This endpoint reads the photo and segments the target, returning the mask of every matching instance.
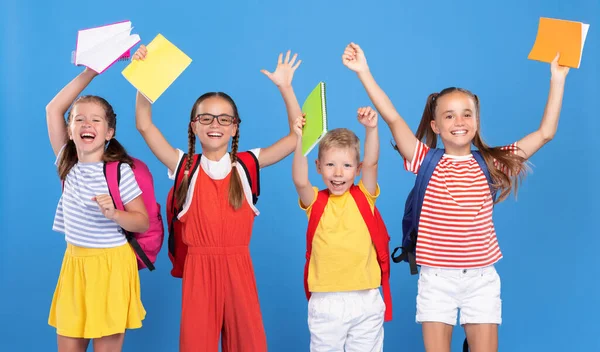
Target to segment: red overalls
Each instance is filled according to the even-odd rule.
[[[189,209],[180,219],[183,225],[183,240],[189,247],[183,274],[183,289],[180,340],[180,352],[217,352],[221,332],[223,352],[262,352],[267,351],[265,335],[249,248],[255,214],[245,198],[241,208],[236,211],[229,205],[228,194],[231,171],[223,180],[213,180],[204,171],[202,167],[198,167],[198,174],[193,196]]]

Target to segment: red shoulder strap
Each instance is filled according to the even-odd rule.
[[[383,296],[386,307],[384,320],[388,321],[392,319],[392,308],[391,291],[389,283],[390,270],[389,255],[389,235],[379,211],[375,206],[372,212],[367,198],[358,186],[354,185],[350,188],[350,192],[353,197],[369,231],[377,253],[377,257],[381,270]]]
[[[247,151],[243,152],[237,153],[238,164],[243,168],[250,184],[253,196],[253,203],[256,204],[260,195],[260,168],[258,160],[256,156],[251,152]]]
[[[306,236],[307,237],[306,242],[307,247],[306,252],[306,259],[304,273],[304,283],[305,293],[308,300],[311,296],[308,286],[308,275],[309,265],[312,249],[312,242],[317,228],[329,198],[329,191],[325,189],[318,192],[317,197],[312,206],[308,223],[307,231]]]
[[[187,162],[187,154],[184,154],[180,163],[179,164],[175,174],[175,181],[174,185],[175,191],[179,186],[184,178],[185,172],[185,166]],[[190,181],[198,167],[201,156],[201,154],[195,154],[192,158],[192,165],[189,171],[189,175]]]
[[[179,211],[175,206],[175,193],[178,188],[182,182],[184,177],[185,163],[187,163],[187,154],[184,154],[175,172],[175,178],[173,187],[170,190],[167,197],[167,201],[166,210],[168,215],[167,216],[169,223],[176,219],[176,215]],[[189,171],[189,175],[190,181],[193,176],[199,164],[201,154],[195,154],[192,159],[192,165]]]
[[[125,210],[120,195],[120,191],[119,187],[121,175],[120,170],[121,162],[114,161],[112,162],[104,163],[103,171],[107,182],[109,193],[113,200],[116,209]]]

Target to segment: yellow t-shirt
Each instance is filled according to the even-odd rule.
[[[381,282],[381,272],[377,259],[376,252],[367,227],[359,210],[351,194],[349,190],[340,196],[330,195],[314,236],[308,274],[308,284],[310,292],[337,292],[370,289],[379,287]],[[358,186],[366,196],[373,211],[375,199],[379,196],[380,190],[378,184],[375,196],[368,193],[361,180]],[[309,218],[314,202],[305,208],[300,202],[301,208],[306,211]],[[314,187],[316,201],[318,189]]]

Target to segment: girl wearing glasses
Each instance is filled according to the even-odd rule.
[[[247,183],[247,179],[239,175],[236,165],[241,121],[236,105],[229,95],[219,92],[205,93],[197,99],[192,108],[188,130],[188,154],[171,146],[151,120],[151,104],[138,91],[136,101],[136,126],[154,154],[169,170],[169,176],[173,179],[180,163],[184,163],[184,178],[180,187],[175,192],[175,199],[182,211],[177,215],[183,226],[183,241],[190,247],[203,247],[201,255],[187,254],[183,276],[183,286],[182,313],[180,331],[180,351],[218,351],[218,341],[222,337],[222,351],[266,351],[267,347],[251,260],[248,248],[254,219],[258,212],[253,205],[252,196],[245,194],[243,183]],[[300,64],[296,53],[291,59],[289,50],[284,59],[280,53],[275,72],[262,71],[279,89],[286,105],[290,130],[289,134],[267,148],[251,150],[261,168],[273,165],[293,152],[296,142],[296,137],[293,131],[293,121],[302,113],[291,84],[294,73]],[[196,136],[200,142],[202,153],[198,170],[190,176],[192,157],[195,152]],[[148,53],[143,44],[134,55],[133,60],[143,60]],[[229,142],[232,149],[228,152]]]

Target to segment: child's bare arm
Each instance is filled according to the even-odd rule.
[[[400,152],[400,153],[407,161],[411,162],[414,155],[417,140],[410,128],[397,111],[389,98],[379,86],[370,71],[363,51],[356,43],[351,43],[346,48],[342,57],[344,65],[356,72],[368,95],[383,119],[389,127]]]
[[[153,153],[169,170],[174,171],[179,161],[179,154],[177,150],[171,146],[157,127],[152,123],[152,105],[138,90],[136,97],[136,109],[135,113],[136,123],[136,127]],[[142,44],[135,53],[132,60],[144,60],[147,54],[147,48]]]
[[[50,142],[56,156],[68,140],[67,126],[65,120],[65,114],[78,95],[84,90],[97,74],[92,70],[87,68],[72,80],[50,101],[46,107],[46,115],[48,131]]]
[[[537,152],[543,146],[552,139],[556,133],[562,104],[565,82],[569,69],[568,67],[558,66],[559,55],[557,55],[551,64],[551,75],[549,95],[539,129],[521,139],[518,143],[518,154],[527,159]]]
[[[362,183],[370,194],[375,194],[377,189],[378,162],[379,156],[379,142],[377,122],[377,115],[376,111],[369,107],[362,107],[358,109],[358,120],[365,126],[366,132],[364,147],[364,158],[362,164]]]
[[[308,177],[308,164],[306,156],[303,155],[302,148],[302,128],[305,124],[305,120],[301,115],[295,120],[294,129],[297,138],[292,167],[292,171],[293,181],[301,202],[305,206],[309,206],[314,201],[315,193]]]
[[[275,71],[272,73],[265,70],[261,70],[278,88],[286,106],[287,113],[290,130],[288,134],[270,146],[262,149],[259,155],[259,163],[261,168],[269,166],[280,161],[292,153],[296,145],[296,135],[294,132],[293,125],[297,116],[301,116],[301,109],[294,92],[292,85],[292,81],[295,70],[299,67],[301,60],[296,61],[297,54],[294,54],[290,61],[290,51],[288,51],[283,61],[283,54],[279,54],[278,64]]]

